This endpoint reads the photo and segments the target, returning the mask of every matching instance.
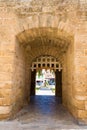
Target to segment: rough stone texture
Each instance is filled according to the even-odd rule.
[[[72,116],[60,103],[60,98],[52,96],[36,96],[32,97],[30,104],[26,106],[18,113],[17,114],[13,120],[3,121],[0,122],[0,129],[3,130],[35,130],[67,130],[72,130],[70,129],[77,130],[87,130],[87,126],[84,125],[84,120],[82,123],[79,119],[79,122],[74,118]]]
[[[62,64],[63,68],[63,79],[62,84],[63,84],[62,88],[63,92],[63,103],[68,109],[76,118],[83,119],[87,119],[87,79],[86,81],[87,75],[87,12],[86,7],[87,9],[87,3],[85,0],[81,1],[73,0],[53,0],[37,0],[23,1],[19,0],[11,1],[7,0],[1,1],[0,2],[0,118],[5,118],[9,117],[14,114],[22,108],[29,100],[30,91],[31,72],[30,67],[33,60],[38,57],[42,55],[49,55],[53,56],[59,60]]]

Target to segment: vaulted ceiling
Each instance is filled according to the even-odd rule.
[[[20,45],[22,45],[25,49],[27,54],[27,58],[28,57],[30,58],[31,56],[31,59],[37,57],[41,55],[52,55],[58,58],[60,56],[66,52],[69,45],[69,43],[70,45],[72,41],[72,37],[65,33],[56,29],[48,28],[41,28],[37,29],[34,29],[26,30],[21,33],[17,35],[17,39],[18,39]]]

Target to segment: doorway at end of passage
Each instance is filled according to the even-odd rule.
[[[39,70],[36,72],[36,76],[35,89],[35,95],[42,95],[42,96],[46,95],[51,96],[55,96],[55,83],[56,85],[55,80],[55,71],[54,70],[46,69],[48,70],[44,69],[41,69],[43,70]]]

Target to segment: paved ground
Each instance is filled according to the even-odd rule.
[[[34,96],[36,97],[31,97],[31,101],[29,105],[30,106],[27,106],[19,112],[13,120],[8,121],[4,121],[0,122],[0,130],[61,130],[65,129],[66,130],[70,129],[75,130],[73,129],[83,130],[83,129],[87,130],[87,126],[79,126],[76,121],[68,112],[60,103],[61,101],[60,99],[53,96]]]
[[[40,88],[37,92],[36,90],[36,95],[55,95],[55,93],[51,92],[53,91],[48,88],[45,88],[44,87]]]

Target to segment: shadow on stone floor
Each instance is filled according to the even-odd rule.
[[[61,103],[61,98],[60,98],[53,96],[32,96],[30,102],[28,106],[26,106],[16,115],[14,120],[16,120],[22,124],[25,128],[27,124],[28,126],[29,124],[29,128],[32,127],[32,128],[35,127],[45,127],[50,129],[63,128],[83,128],[83,127],[77,124],[77,122],[70,113],[66,110]]]

